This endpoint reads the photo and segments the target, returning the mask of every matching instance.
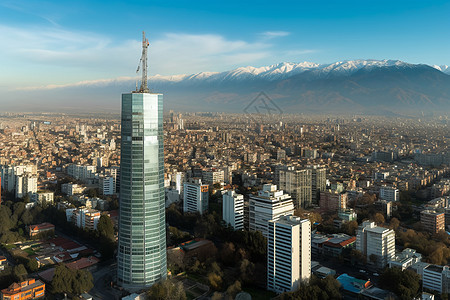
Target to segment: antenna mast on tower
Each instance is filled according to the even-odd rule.
[[[143,30],[142,50],[142,54],[136,73],[138,73],[140,69],[140,68],[142,64],[142,75],[140,89],[135,91],[138,92],[143,93],[147,93],[149,92],[147,80],[147,50],[149,45],[148,41],[145,37],[145,33]]]

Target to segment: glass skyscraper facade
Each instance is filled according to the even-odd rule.
[[[157,281],[167,276],[166,250],[164,175],[163,128],[163,95],[148,93],[130,93],[122,95],[121,133],[120,200],[119,229],[118,262],[118,282],[126,289],[130,290],[148,287]]]

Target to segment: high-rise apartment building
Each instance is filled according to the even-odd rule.
[[[285,193],[281,190],[277,190],[277,185],[265,184],[262,190],[258,191],[258,195],[251,195],[249,202],[249,230],[254,231],[260,231],[266,238],[268,235],[268,221],[272,220],[274,221],[278,220],[281,216],[288,215],[292,215],[294,212],[294,207],[291,196]]]
[[[374,222],[364,221],[358,228],[357,232],[356,249],[366,256],[369,261],[381,268],[387,265],[389,261],[395,257],[395,232],[391,229],[376,226]]]
[[[421,212],[421,223],[424,229],[430,233],[433,234],[437,233],[442,230],[445,230],[445,213],[441,212],[437,212],[433,210],[424,210],[422,211]]]
[[[114,178],[111,176],[103,176],[99,178],[99,187],[101,194],[106,195],[112,195],[115,193],[114,184]]]
[[[29,174],[33,175],[37,175],[37,166],[35,165],[23,165],[15,166],[1,165],[0,168],[0,175],[2,179],[1,185],[3,189],[9,192],[12,192],[15,188],[16,190],[16,182],[17,176],[20,176],[26,173]]]
[[[320,192],[325,191],[326,189],[326,168],[315,166],[311,167],[312,171],[311,177],[312,175],[311,185],[312,200],[316,205],[319,201],[320,197]]]
[[[283,216],[276,220],[269,220],[268,225],[267,272],[267,289],[279,293],[297,290],[302,282],[309,280],[311,273],[311,225],[308,219],[302,219],[292,216]]]
[[[118,253],[118,283],[128,290],[137,290],[148,287],[167,276],[164,176],[163,125],[163,95],[149,92],[147,85],[147,51],[148,43],[144,35],[143,39],[142,68],[142,79],[141,86],[138,91],[122,95],[121,130],[121,149],[119,230]]]
[[[183,211],[189,213],[198,213],[202,214],[208,210],[209,204],[209,186],[202,183],[201,179],[191,179],[184,183],[183,192],[184,196],[183,201]]]
[[[244,230],[244,196],[240,194],[235,193],[235,191],[230,190],[224,194],[222,199],[223,201],[223,219],[227,225],[228,224],[234,228],[234,230]]]
[[[24,174],[16,176],[15,182],[16,182],[15,194],[16,198],[21,198],[25,196],[25,195],[29,195],[31,197],[32,194],[37,192],[37,182],[38,180],[36,175],[33,175],[29,173],[24,173]]]
[[[279,166],[276,171],[276,183],[280,190],[284,190],[284,191],[292,196],[295,207],[297,208],[301,207],[306,208],[312,206],[312,169],[305,169],[299,170],[292,166]]]

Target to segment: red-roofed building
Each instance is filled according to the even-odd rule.
[[[328,256],[337,257],[342,254],[343,249],[350,247],[355,247],[356,237],[347,235],[345,234],[334,234],[333,237],[323,243],[323,254]]]
[[[67,267],[71,269],[79,270],[82,269],[89,268],[97,264],[100,260],[97,258],[93,256],[89,256],[91,257],[84,257],[79,259],[79,260],[69,263],[66,264]]]
[[[48,283],[50,283],[53,279],[55,272],[55,268],[52,268],[48,269],[38,273],[38,276],[43,280]]]
[[[40,224],[34,225],[30,225],[29,228],[29,233],[30,237],[33,237],[45,232],[51,233],[49,232],[54,232],[55,228],[55,227],[53,224],[49,223],[42,223]]]

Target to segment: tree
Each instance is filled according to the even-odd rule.
[[[297,291],[292,292],[288,293],[284,293],[280,295],[280,299],[285,300],[296,300],[309,299],[313,300],[326,299],[342,299],[342,294],[341,296],[339,289],[341,284],[332,276],[328,276],[324,279],[320,279],[313,275],[310,280],[309,284],[305,283],[302,283]]]
[[[220,290],[222,286],[223,281],[221,276],[215,273],[212,272],[208,274],[208,279],[209,283],[214,290]]]
[[[224,264],[229,266],[233,265],[236,261],[235,260],[235,251],[236,253],[235,245],[231,242],[226,242],[228,243],[224,243],[221,249],[220,254],[219,256]]]
[[[33,258],[28,258],[27,261],[26,266],[27,270],[32,273],[36,272],[39,268],[38,262]]]
[[[232,298],[230,299],[235,299],[235,296],[242,290],[240,281],[235,281],[234,283],[227,288],[227,295]]]
[[[111,219],[108,215],[102,214],[99,219],[97,227],[97,229],[100,235],[111,240],[114,240],[114,225]]]
[[[186,300],[186,295],[183,286],[182,282],[173,282],[169,280],[164,280],[153,285],[146,293],[147,299],[164,300],[174,299],[175,300]]]
[[[33,221],[33,217],[30,211],[29,210],[25,210],[22,215],[21,218],[22,223],[26,225],[30,225]]]
[[[55,270],[55,274],[52,281],[52,289],[53,293],[69,293],[80,294],[89,291],[93,286],[93,279],[92,275],[89,271],[83,270],[75,270],[67,268],[65,265],[58,265]]]
[[[240,263],[239,268],[240,272],[240,276],[241,280],[245,283],[248,283],[253,282],[254,273],[255,269],[255,265],[247,259],[243,259]]]
[[[407,269],[402,271],[400,268],[394,268],[387,268],[380,276],[379,283],[381,287],[394,292],[398,296],[400,300],[413,299],[419,294],[420,290],[420,276],[413,271]]]
[[[355,220],[353,220],[349,222],[343,224],[341,228],[343,232],[344,232],[349,235],[353,236],[356,234],[356,230],[358,227],[358,222]]]
[[[388,226],[394,230],[394,231],[398,231],[397,230],[400,224],[400,221],[396,218],[395,217],[390,220],[390,226]]]
[[[28,274],[26,270],[26,269],[23,264],[19,264],[13,268],[13,274],[15,278],[16,281],[22,281],[26,279]]]
[[[374,220],[376,224],[381,225],[385,223],[385,219],[383,215],[380,213],[376,213],[374,216]]]

